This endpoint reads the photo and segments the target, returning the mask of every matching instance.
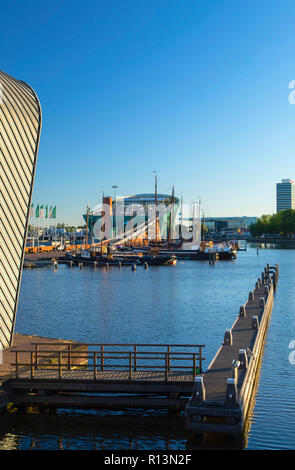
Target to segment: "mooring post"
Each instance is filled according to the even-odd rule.
[[[237,398],[238,394],[237,391],[237,387],[235,378],[228,378],[227,381],[226,394],[225,401],[226,407],[235,407],[237,403]]]
[[[249,301],[254,301],[254,295],[253,291],[250,291],[249,294],[249,298],[248,296]]]
[[[192,404],[198,404],[205,401],[206,397],[206,392],[205,387],[203,381],[203,377],[198,376],[196,377],[195,377],[192,394],[191,400]]]
[[[261,308],[263,308],[264,310],[265,306],[265,298],[264,297],[260,297],[260,304],[259,304]]]
[[[240,349],[239,352],[239,356],[240,368],[243,369],[247,369],[248,365],[248,360],[247,353],[245,349]]]
[[[267,297],[269,293],[269,288],[270,287],[266,286],[264,288],[264,293]]]
[[[239,315],[239,317],[246,317],[246,310],[245,305],[241,305],[243,306],[240,306]]]
[[[259,328],[259,321],[258,316],[253,316],[252,319],[252,329],[254,329],[258,330]]]
[[[224,337],[224,343],[222,344],[227,345],[231,346],[233,344],[232,333],[231,329],[227,329],[225,332]]]

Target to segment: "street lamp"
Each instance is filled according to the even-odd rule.
[[[113,213],[113,221],[114,235],[116,238],[116,189],[120,188],[116,185],[114,185],[113,184],[112,189],[114,189],[114,197],[115,205],[114,209],[115,209]]]

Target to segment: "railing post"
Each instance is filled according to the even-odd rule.
[[[97,380],[97,352],[94,352],[94,380]]]
[[[168,354],[166,351],[165,356],[165,380],[168,381]]]
[[[193,353],[193,377],[195,380],[196,374],[196,353]]]
[[[134,353],[130,352],[129,353],[129,380],[132,380],[132,354]]]
[[[71,355],[72,345],[68,345],[68,370],[71,370]]]
[[[136,373],[137,369],[137,345],[134,345],[134,370]]]
[[[30,356],[31,354],[31,379],[35,378],[34,377],[34,353],[32,350]]]
[[[199,346],[199,373],[202,373],[202,346]]]
[[[16,366],[15,370],[16,378],[19,378],[19,374],[18,365],[19,352],[17,351],[16,350],[16,355],[15,368]]]
[[[35,355],[36,367],[36,371],[38,368],[38,344],[35,344]]]
[[[101,371],[105,370],[104,369],[104,345],[101,344]]]
[[[60,380],[62,376],[62,353],[60,350],[58,353],[58,376]]]

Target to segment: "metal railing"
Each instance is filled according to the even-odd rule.
[[[155,371],[162,372],[160,380],[168,381],[173,374],[181,373],[190,374],[193,380],[196,375],[202,372],[202,364],[205,358],[201,352],[205,345],[169,344],[129,344],[61,343],[32,343],[32,350],[26,350],[14,349],[15,357],[15,378],[24,377],[34,379],[36,371],[44,370],[57,372],[57,378],[62,379],[66,372],[79,369],[91,372],[93,380],[103,380],[105,371],[127,371],[127,380],[132,380],[141,376],[144,380],[144,372]],[[67,379],[71,377],[67,374]]]

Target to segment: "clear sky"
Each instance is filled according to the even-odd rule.
[[[87,203],[93,208],[101,198],[102,191],[112,194],[112,185],[117,184],[119,195],[153,191],[153,170],[158,170],[159,192],[170,192],[174,183],[176,195],[182,194],[186,203],[201,197],[205,216],[258,215],[275,212],[275,183],[284,178],[295,178],[294,140],[295,122],[295,106],[289,103],[289,82],[295,79],[295,0],[82,0],[53,0],[49,2],[33,0],[11,0],[1,3],[1,23],[0,34],[1,58],[0,69],[29,83],[39,95],[43,113],[43,124],[33,198],[34,203],[56,204],[60,222],[79,224]]]

